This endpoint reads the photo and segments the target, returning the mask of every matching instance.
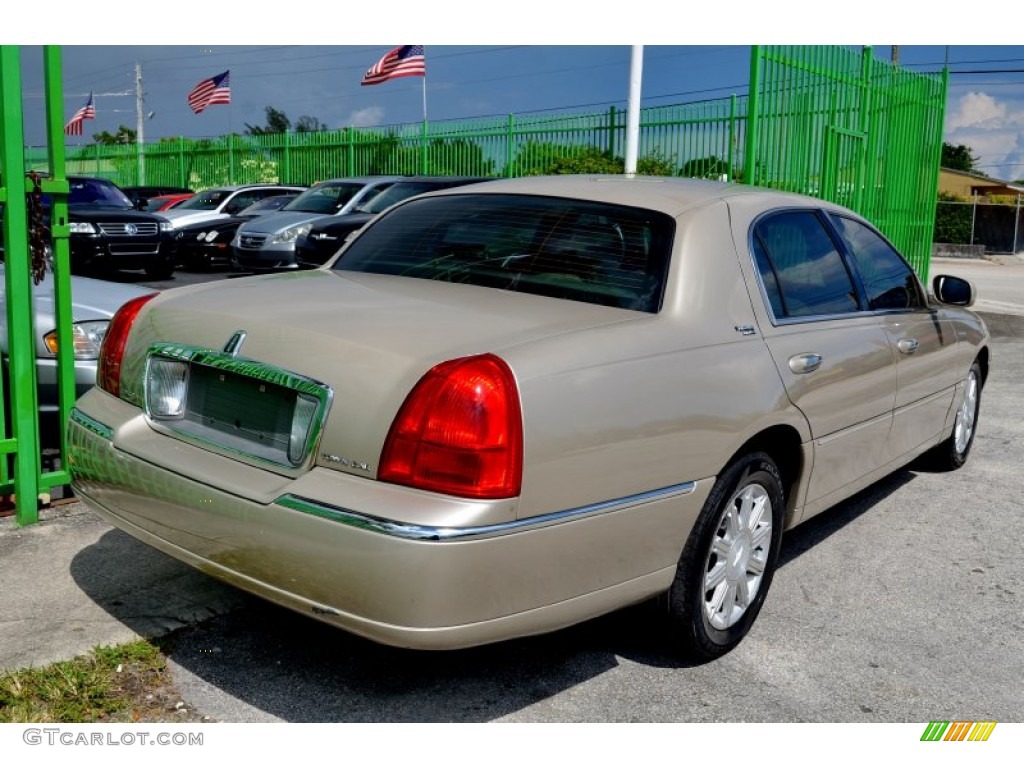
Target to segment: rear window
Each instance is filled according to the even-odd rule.
[[[660,310],[675,221],[665,214],[643,209],[578,200],[514,195],[482,195],[464,194],[409,201],[379,218],[348,247],[333,269],[469,284],[653,313]]]

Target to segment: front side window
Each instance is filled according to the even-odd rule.
[[[528,196],[529,195],[466,194],[411,200],[379,217],[348,248],[335,264],[335,269],[469,284],[655,313],[661,305],[675,223],[671,216],[648,210],[579,200]]]
[[[753,229],[753,247],[755,260],[775,317],[806,317],[850,313],[860,309],[853,281],[844,261],[824,224],[815,211],[782,211],[761,219]]]
[[[924,302],[917,280],[909,266],[894,248],[872,229],[858,221],[839,215],[832,215],[832,220],[852,257],[856,269],[864,285],[870,310],[910,309],[923,307]]]

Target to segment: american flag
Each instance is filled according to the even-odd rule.
[[[424,49],[421,44],[411,46],[401,46],[389,52],[368,70],[367,70],[360,85],[372,85],[381,83],[394,78],[426,75]]]
[[[197,84],[188,94],[188,103],[191,109],[197,114],[201,113],[208,106],[218,104],[230,104],[230,70],[204,80]]]
[[[64,127],[64,134],[71,136],[79,136],[83,135],[83,122],[87,119],[95,119],[95,110],[93,100],[93,94],[90,93],[87,101],[84,106],[78,109]]]

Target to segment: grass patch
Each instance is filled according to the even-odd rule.
[[[140,640],[115,647],[97,647],[91,653],[43,667],[26,669],[0,675],[0,722],[17,723],[147,722],[167,720],[180,721],[187,718],[172,715],[179,713],[188,714],[171,686],[163,651],[154,642]]]

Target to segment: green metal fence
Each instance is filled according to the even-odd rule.
[[[41,273],[42,246],[51,246],[51,259],[45,270],[53,272],[46,287],[51,293],[58,343],[57,359],[59,406],[59,423],[64,423],[74,399],[72,321],[67,212],[68,183],[64,174],[63,109],[60,47],[44,46],[45,101],[48,149],[44,164],[49,176],[39,180],[41,192],[51,197],[50,236],[43,244],[29,226],[29,201],[35,182],[28,183],[22,169],[26,167],[22,123],[23,118],[19,46],[0,46],[0,200],[3,204],[4,271],[4,298],[6,306],[7,335],[4,366],[6,377],[0,377],[0,398],[7,407],[0,414],[0,494],[15,497],[17,522],[22,525],[37,522],[39,493],[71,481],[66,467],[53,471],[42,471],[37,395],[36,340],[33,305],[39,292],[34,288]],[[33,259],[31,244],[38,246]]]
[[[813,195],[845,205],[868,217],[898,246],[922,277],[927,274],[934,224],[947,80],[946,72],[939,76],[914,73],[873,57],[870,47],[860,51],[836,47],[804,46],[754,46],[751,59],[751,79],[746,140],[744,181]]]
[[[661,171],[677,175],[735,180],[815,195],[844,204],[869,217],[909,258],[917,270],[925,275],[933,227],[946,88],[945,76],[914,73],[873,57],[871,50],[821,46],[753,46],[749,95],[641,110],[639,156]],[[625,153],[626,113],[614,107],[605,112],[541,114],[415,123],[376,128],[253,136],[232,135],[209,139],[172,138],[145,144],[141,153],[135,145],[69,147],[68,171],[101,175],[123,184],[162,184],[200,189],[231,183],[278,182],[308,184],[326,178],[378,174],[449,174],[517,176],[550,172],[554,162],[591,152],[621,158]]]

